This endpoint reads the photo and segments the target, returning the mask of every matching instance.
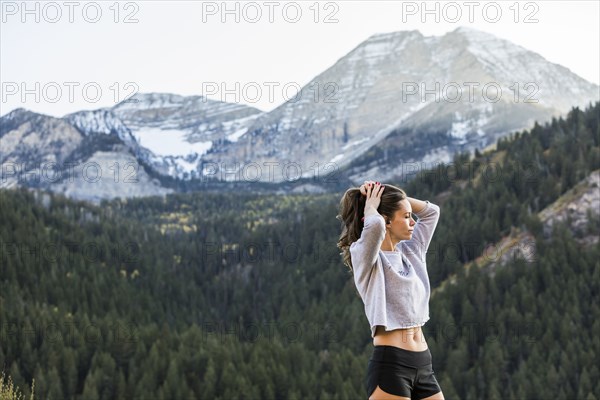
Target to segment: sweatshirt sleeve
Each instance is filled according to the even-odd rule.
[[[350,249],[352,263],[353,267],[354,279],[359,288],[364,288],[367,283],[373,268],[377,260],[379,250],[385,238],[385,222],[383,216],[377,213],[365,216],[363,229],[360,238],[355,242],[351,244]]]
[[[426,207],[416,214],[418,218],[414,228],[413,234],[411,239],[406,241],[405,244],[416,251],[418,251],[421,256],[424,256],[428,249],[439,219],[440,214],[440,210],[439,206],[426,200]]]

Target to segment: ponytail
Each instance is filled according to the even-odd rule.
[[[340,256],[342,256],[343,262],[353,274],[353,267],[349,249],[351,244],[359,239],[364,226],[364,212],[366,200],[366,196],[362,195],[359,188],[351,188],[346,191],[342,197],[339,206],[339,214],[335,217],[341,221],[342,231],[336,246],[341,250]],[[401,189],[393,185],[386,184],[385,189],[381,197],[381,203],[377,210],[388,221],[393,218],[394,212],[400,208],[400,201],[406,199],[406,193]]]

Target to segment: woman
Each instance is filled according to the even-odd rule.
[[[363,301],[367,318],[370,324],[374,347],[367,369],[366,386],[369,400],[384,399],[418,399],[436,400],[445,399],[432,369],[432,357],[420,327],[429,320],[429,305],[430,287],[426,264],[426,253],[439,218],[439,207],[433,203],[408,197],[403,190],[391,185],[384,186],[378,182],[367,181],[358,189],[349,189],[341,200],[339,217],[343,222],[343,230],[338,243],[345,262],[353,273],[355,285]],[[410,213],[415,213],[419,219],[416,223]]]

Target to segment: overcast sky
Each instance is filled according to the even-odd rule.
[[[474,1],[471,7],[467,1],[428,1],[425,6],[432,13],[426,13],[421,1],[309,1],[287,2],[280,1],[226,2],[228,14],[220,2],[183,1],[77,2],[72,7],[62,2],[27,2],[24,10],[22,1],[1,1],[0,80],[2,84],[1,116],[19,107],[54,116],[61,116],[74,111],[112,106],[135,92],[165,92],[183,95],[207,95],[211,99],[247,104],[265,111],[273,109],[294,95],[297,87],[303,86],[374,33],[417,29],[427,36],[443,34],[460,26],[468,26],[492,33],[538,53],[551,62],[561,64],[588,81],[600,83],[600,46],[599,1],[586,1]]]

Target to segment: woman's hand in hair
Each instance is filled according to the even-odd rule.
[[[366,189],[366,195],[367,199],[366,199],[364,215],[366,216],[378,213],[376,209],[380,206],[381,196],[384,190],[384,185],[382,185],[378,182],[374,182],[376,183],[367,184]]]
[[[375,181],[365,181],[363,185],[360,186],[360,191],[363,196],[367,196],[367,186],[370,184],[374,184],[377,182]]]

